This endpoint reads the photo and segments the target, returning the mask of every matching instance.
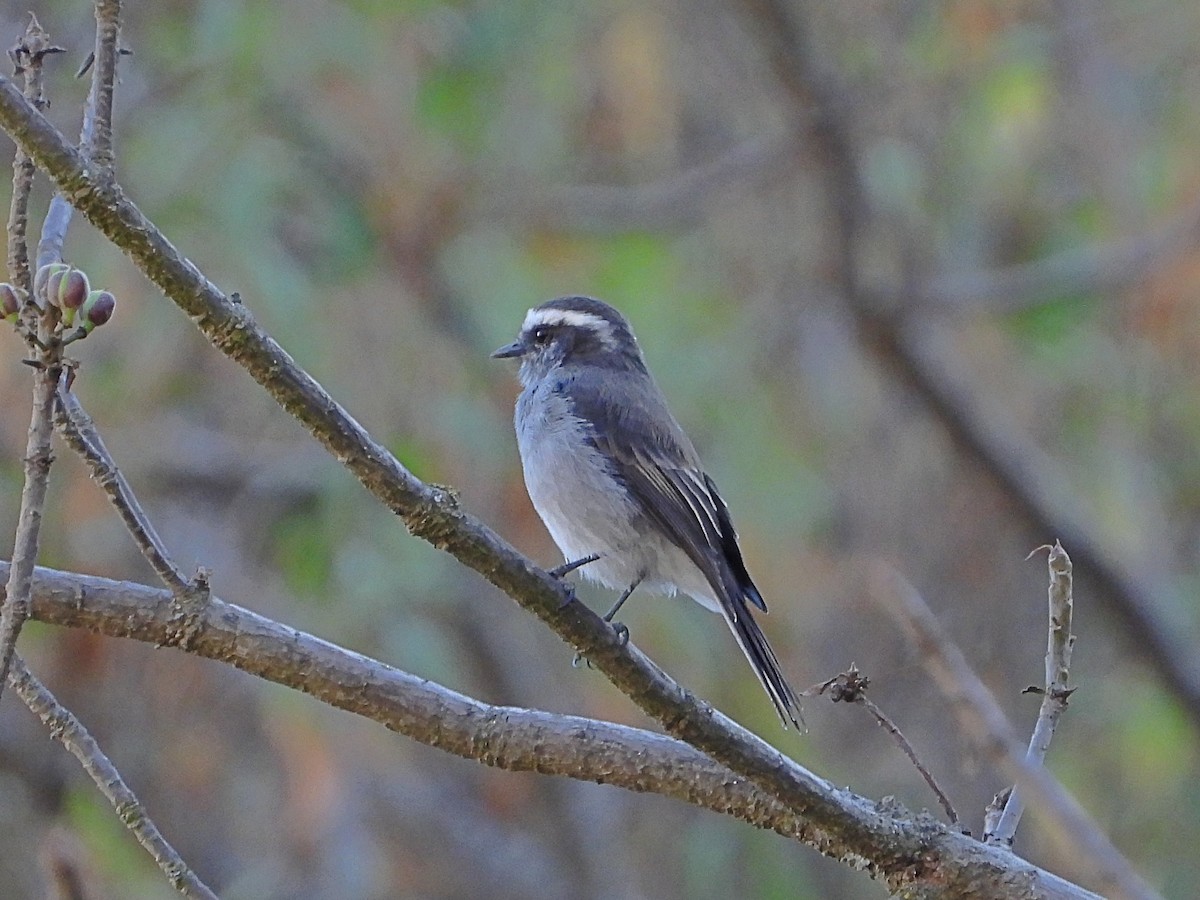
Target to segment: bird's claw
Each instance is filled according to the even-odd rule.
[[[577,598],[573,584],[564,580],[567,574],[600,558],[596,553],[584,558],[568,562],[549,570],[548,574],[562,584],[565,595],[558,609],[564,608],[574,602]]]
[[[624,647],[629,644],[630,633],[628,627],[620,622],[613,622],[611,625],[617,637],[618,646]]]
[[[577,597],[574,585],[566,581],[560,581],[564,592],[564,597],[559,606],[560,610],[568,606],[572,603],[576,601]],[[554,574],[553,570],[550,574]]]
[[[617,637],[618,646],[623,647],[627,646],[629,642],[630,634],[628,627],[621,622],[611,623],[613,630]],[[589,669],[594,668],[592,662],[584,657],[581,653],[577,652],[574,657],[572,663],[572,668],[578,668],[582,661]]]

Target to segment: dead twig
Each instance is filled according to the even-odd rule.
[[[55,420],[59,432],[69,446],[81,456],[89,468],[93,479],[110,499],[141,552],[167,587],[177,594],[188,589],[189,580],[172,560],[168,551],[140,504],[135,494],[104,444],[92,420],[71,391],[61,387],[56,395]]]
[[[801,696],[815,696],[827,694],[833,703],[844,702],[857,704],[865,708],[892,737],[916,768],[938,799],[951,823],[965,834],[970,832],[961,827],[958,815],[947,795],[938,784],[930,771],[922,762],[911,744],[898,727],[865,693],[871,680],[862,674],[853,663],[848,670],[801,692]]]
[[[1026,755],[1027,760],[1034,765],[1042,765],[1059,721],[1065,711],[1074,689],[1068,687],[1069,668],[1074,639],[1072,632],[1073,606],[1072,562],[1059,541],[1036,549],[1049,549],[1048,630],[1044,688],[1028,688],[1026,693],[1042,693],[1042,702]],[[1025,802],[1022,788],[1018,785],[1012,789],[994,829],[985,832],[985,840],[1011,845],[1024,810]]]
[[[891,568],[880,565],[873,574],[875,599],[902,625],[911,638],[925,667],[950,703],[968,735],[1026,793],[1031,807],[1049,823],[1048,834],[1089,870],[1101,894],[1137,900],[1150,900],[1159,896],[1135,873],[1129,863],[1074,799],[1044,767],[1031,763],[998,703],[967,662],[958,646],[951,641],[919,593]]]

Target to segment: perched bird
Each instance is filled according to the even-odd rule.
[[[783,721],[803,728],[799,701],[750,610],[750,604],[765,612],[767,606],[746,570],[729,512],[712,479],[705,473],[693,445],[670,412],[663,395],[647,368],[637,340],[623,315],[603,301],[571,295],[549,301],[528,311],[517,340],[493,352],[494,358],[520,358],[519,376],[523,389],[516,403],[515,425],[526,486],[533,505],[568,562],[559,573],[578,566],[586,578],[623,593],[604,619],[608,622],[637,587],[664,594],[686,593],[704,606],[722,614]],[[624,638],[629,631],[618,623],[613,625]]]

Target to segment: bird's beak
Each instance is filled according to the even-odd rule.
[[[496,359],[513,358],[523,355],[525,348],[519,339],[494,351],[490,356]]]

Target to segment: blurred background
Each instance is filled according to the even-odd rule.
[[[1035,719],[1045,643],[1046,562],[1028,551],[1060,536],[1077,563],[1075,692],[1049,764],[1148,880],[1172,899],[1200,892],[1200,694],[1195,689],[1200,483],[1200,6],[1175,2],[850,1],[789,6],[817,65],[845,88],[833,114],[862,187],[852,278],[848,282],[830,161],[812,138],[812,109],[782,80],[756,5],[717,1],[283,2],[129,4],[116,105],[118,175],[131,197],[222,290],[237,291],[267,329],[419,478],[455,486],[467,508],[545,566],[559,559],[525,496],[510,419],[516,373],[487,354],[513,337],[527,307],[561,293],[594,293],[630,316],[652,368],[732,506],[751,569],[772,609],[763,626],[798,689],[857,664],[978,835],[984,806],[1005,781],[969,744],[916,656],[868,590],[868,564],[886,560],[919,588],[1025,735]],[[881,886],[780,837],[662,798],[484,767],[439,753],[294,693],[185,654],[33,624],[21,639],[31,665],[97,736],[183,857],[225,898],[884,898]],[[411,536],[89,225],[75,222],[66,257],[119,297],[115,321],[78,347],[78,393],[182,566],[209,566],[220,597],[485,700],[649,725],[636,708],[541,625],[474,574]],[[833,782],[916,809],[936,806],[918,774],[862,710],[808,701],[809,734],[784,733],[722,622],[691,602],[637,596],[624,614],[636,643],[683,683]],[[97,898],[175,897],[70,758],[9,692],[0,711],[0,896],[46,897],[46,861],[69,855],[91,872]],[[155,583],[80,462],[60,449],[40,561],[53,567]],[[35,10],[65,54],[49,64],[52,119],[74,135],[87,84],[71,77],[94,40],[90,5],[51,1]],[[0,378],[0,524],[15,529],[30,388],[19,340],[11,336]],[[1015,849],[1068,878],[1088,878],[1029,817]],[[0,39],[9,47],[23,31],[28,3],[0,3]],[[1153,641],[1129,610],[1140,603],[1168,641]],[[601,610],[614,598],[586,587],[580,596]]]

